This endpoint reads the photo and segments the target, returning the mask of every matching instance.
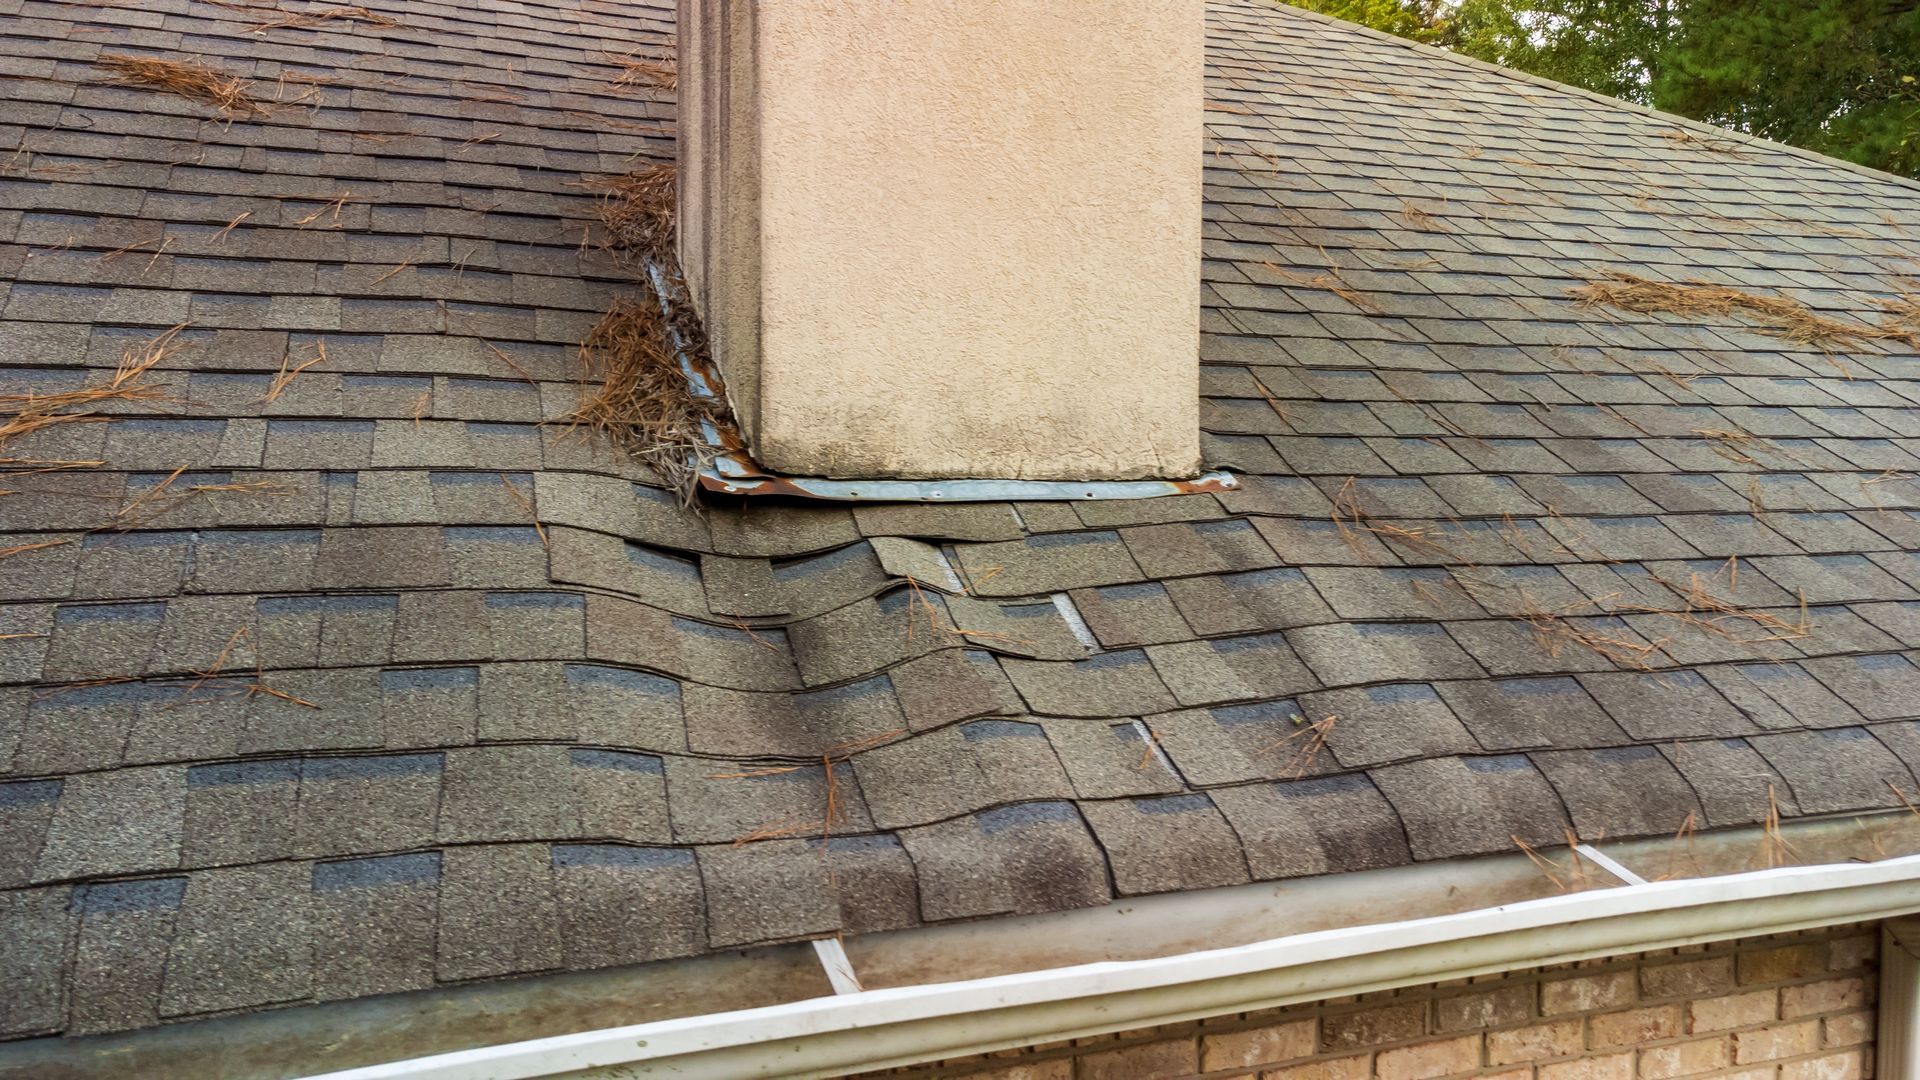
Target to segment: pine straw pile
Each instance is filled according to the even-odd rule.
[[[268,9],[280,13],[282,18],[253,26],[248,29],[255,33],[282,28],[301,28],[327,25],[334,22],[363,23],[375,27],[390,28],[402,25],[398,20],[374,12],[363,6],[330,6],[299,13],[289,12],[281,8]]]
[[[670,91],[677,91],[677,68],[672,64],[656,60],[636,59],[629,56],[620,58],[619,62],[623,70],[613,83],[614,87],[624,89],[634,87],[656,87]]]
[[[203,64],[155,58],[108,54],[95,59],[94,64],[116,74],[116,84],[135,86],[170,94],[217,107],[228,116],[267,116],[267,109],[250,96],[248,81]]]
[[[699,469],[713,457],[702,431],[703,422],[726,423],[720,402],[695,396],[677,357],[676,333],[692,352],[701,345],[700,328],[685,304],[674,304],[675,318],[670,323],[654,295],[617,299],[581,342],[580,355],[587,391],[568,418],[570,428],[595,432],[655,470],[691,507]]]
[[[1876,325],[1822,316],[1800,302],[1783,297],[1757,295],[1724,286],[1700,282],[1681,283],[1659,282],[1624,273],[1614,273],[1567,292],[1582,309],[1604,306],[1642,313],[1721,316],[1738,314],[1760,325],[1762,331],[1795,343],[1825,350],[1853,348],[1872,341],[1892,341],[1920,350],[1920,300],[1909,296],[1881,304],[1887,313]]]
[[[708,354],[704,330],[687,297],[674,252],[676,169],[671,163],[659,163],[593,184],[604,193],[598,212],[604,231],[600,246],[633,275],[641,295],[617,299],[581,342],[583,396],[567,419],[570,428],[594,432],[651,468],[679,492],[684,504],[695,509],[698,474],[715,456],[701,428],[707,422],[728,429],[732,425],[719,386],[713,399],[694,395],[680,356],[703,358]],[[661,296],[649,268],[658,268],[668,295]]]
[[[671,163],[657,163],[623,175],[593,182],[603,195],[598,213],[607,234],[601,246],[623,263],[652,259],[663,267],[675,265],[674,252],[677,168]]]

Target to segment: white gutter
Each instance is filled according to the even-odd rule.
[[[1143,960],[1095,963],[957,982],[872,990],[754,1009],[599,1030],[443,1054],[327,1074],[318,1080],[510,1080],[573,1074],[627,1077],[824,1077],[1062,1039],[1570,960],[1895,916],[1920,910],[1920,854],[1871,863],[1784,868],[1717,877],[1647,883],[1564,895],[1430,918],[1321,931],[1227,948]]]

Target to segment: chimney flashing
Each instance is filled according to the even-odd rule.
[[[756,463],[737,427],[710,423],[702,425],[708,446],[691,461],[700,489],[717,494],[740,496],[785,496],[840,502],[914,502],[927,503],[1076,501],[1153,498],[1174,495],[1239,491],[1240,481],[1226,470],[1213,470],[1185,480],[1057,481],[982,478],[957,478],[937,480],[849,479],[780,475]],[[670,331],[675,356],[693,397],[724,400],[730,395],[720,373],[705,356],[688,350],[676,331]],[[644,268],[671,327],[673,304],[686,302],[665,269],[649,261]]]
[[[1199,0],[1119,0],[1093,7],[1046,0],[917,0],[681,0],[681,262],[751,454],[775,473],[861,480],[990,479],[1080,482],[1190,479],[1200,472],[1198,432],[1203,7]]]

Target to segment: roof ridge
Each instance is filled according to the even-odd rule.
[[[1839,166],[1870,178],[1888,182],[1920,192],[1920,179],[1909,178],[1823,153],[1716,125],[1477,58],[1469,55],[1407,39],[1387,32],[1298,6],[1282,0],[1251,0],[1255,7],[1265,3],[1287,15],[1295,15],[1336,25],[1412,51],[1517,80],[1587,98],[1600,103],[1653,117],[1748,146],[1773,150],[1825,164]]]

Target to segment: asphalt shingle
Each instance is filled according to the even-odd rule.
[[[1124,896],[1363,869],[1593,838],[1889,807],[1920,766],[1920,561],[1920,395],[1905,357],[1871,344],[1825,356],[1726,316],[1577,310],[1565,290],[1612,270],[1794,293],[1833,317],[1876,320],[1878,233],[1920,222],[1913,186],[1758,142],[1731,158],[1670,138],[1673,123],[1264,2],[1209,0],[1208,63],[1235,110],[1211,112],[1200,406],[1208,464],[1240,470],[1233,491],[1149,500],[893,505],[748,498],[687,510],[654,472],[563,423],[579,398],[573,345],[629,279],[577,247],[587,184],[671,152],[672,104],[616,87],[601,52],[671,51],[672,10],[657,0],[574,16],[483,0],[382,35],[333,24],[235,36],[229,14],[39,7],[0,46],[31,77],[0,82],[25,146],[1,269],[0,395],[57,393],[110,380],[125,353],[188,321],[147,377],[156,391],[7,441],[7,457],[88,464],[8,476],[0,527],[0,1037],[109,1032],[201,1015],[675,957],[817,935],[1097,905]],[[80,87],[93,126],[81,133],[59,111],[107,33],[227,67],[347,55],[319,110],[212,123],[203,105],[125,88]],[[427,54],[448,85],[501,85],[498,55],[528,56],[509,101],[463,102],[425,84],[402,94],[366,82],[417,69]],[[1687,176],[1684,214],[1635,205],[1644,175]],[[340,113],[390,141],[338,153]],[[1406,198],[1447,227],[1408,228]],[[166,252],[106,257],[164,234]],[[1302,283],[1338,270],[1341,293]]]

